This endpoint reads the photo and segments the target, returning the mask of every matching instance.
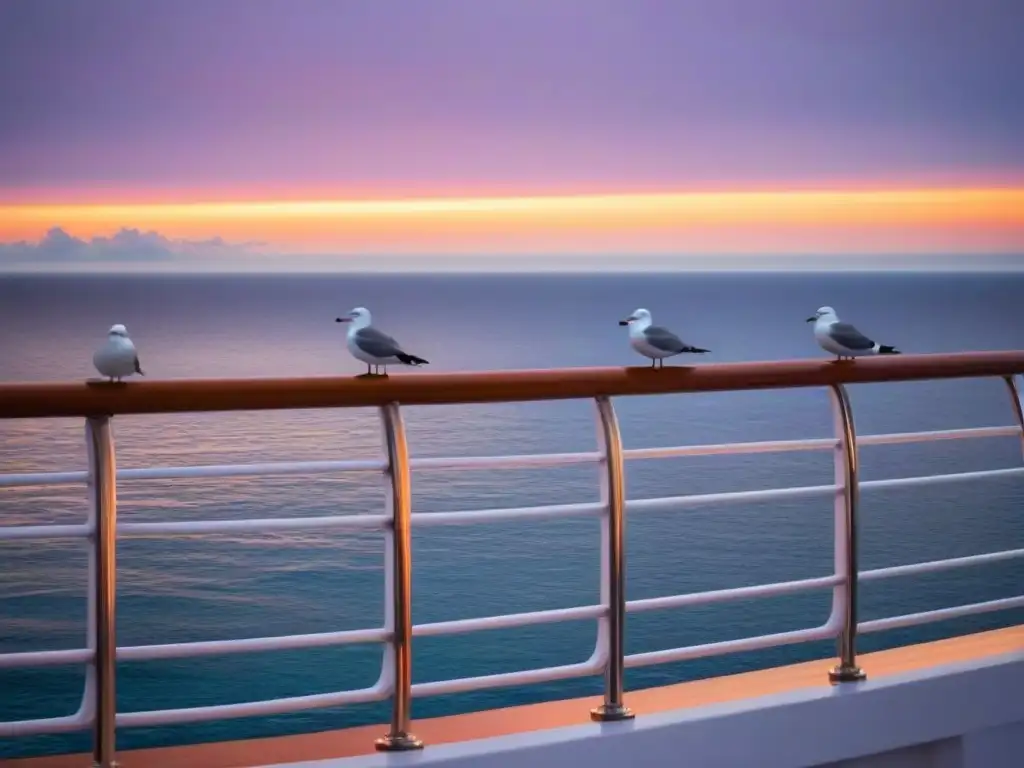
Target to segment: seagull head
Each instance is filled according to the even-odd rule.
[[[649,325],[651,320],[651,314],[647,309],[639,308],[632,313],[629,317],[619,321],[619,326],[628,326],[635,322],[639,322],[646,325]]]
[[[831,307],[827,306],[823,306],[816,310],[815,314],[807,319],[806,322],[815,322],[822,318],[836,319],[837,318],[835,310]]]
[[[336,323],[352,323],[364,326],[370,325],[371,319],[370,311],[362,307],[356,307],[350,311],[347,315],[336,318]]]
[[[108,330],[108,335],[112,335],[127,338],[128,334],[126,328],[123,324],[115,324]]]

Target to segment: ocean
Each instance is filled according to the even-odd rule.
[[[93,376],[90,356],[113,322],[127,325],[149,378],[347,375],[363,370],[347,353],[337,316],[358,305],[435,371],[642,365],[616,322],[640,306],[709,354],[694,363],[822,357],[805,320],[821,304],[904,353],[1024,348],[1024,274],[708,274],[653,275],[471,275],[0,276],[0,380],[78,380]],[[383,538],[380,533],[302,532],[122,540],[119,544],[118,639],[122,646],[379,627],[383,614]],[[413,529],[413,616],[417,623],[592,604],[599,600],[598,520],[563,519]],[[832,508],[828,499],[797,499],[646,513],[627,520],[628,597],[633,599],[828,575],[832,558]],[[381,449],[378,417],[369,409],[125,417],[114,420],[119,468],[376,457]],[[870,568],[1024,547],[1024,481],[1007,478],[863,493],[862,568]],[[352,647],[119,664],[117,705],[121,711],[219,704],[369,686],[381,667],[379,646]],[[254,518],[381,512],[384,486],[376,475],[333,475],[122,482],[118,514],[123,521]],[[825,390],[781,391],[616,398],[625,445],[640,447],[831,436],[832,420]],[[596,444],[591,403],[563,402],[403,408],[413,456],[462,456],[593,450]],[[82,647],[85,630],[86,553],[82,542],[0,542],[0,652]],[[1005,425],[1014,422],[1004,384],[997,379],[851,386],[850,391],[859,434]],[[594,645],[595,621],[417,639],[414,645],[415,682],[494,673],[586,660]],[[626,646],[630,653],[816,626],[828,615],[830,591],[629,615]],[[827,452],[703,457],[629,462],[626,488],[631,498],[830,483],[832,458]],[[486,472],[417,471],[413,476],[414,513],[598,500],[598,472],[587,466]],[[866,619],[1017,595],[1024,586],[1024,565],[1010,562],[864,584],[861,616]],[[118,731],[121,749],[322,730],[388,720],[387,702],[278,716]],[[873,447],[861,450],[863,479],[1020,466],[1021,441],[1004,438]],[[83,423],[62,419],[0,422],[0,472],[85,469]],[[0,721],[71,714],[82,696],[83,668],[0,670]],[[828,656],[832,643],[815,643],[627,671],[627,690]],[[600,692],[600,678],[416,699],[416,718]],[[0,525],[81,522],[86,512],[85,489],[71,486],[0,490]],[[864,636],[859,649],[866,651],[1024,622],[1024,611],[1011,611]],[[0,757],[89,749],[88,733],[0,740]]]

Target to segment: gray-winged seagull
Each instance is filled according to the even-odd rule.
[[[652,317],[650,311],[640,308],[624,320],[619,321],[619,326],[628,326],[631,347],[640,354],[651,359],[653,368],[660,363],[660,367],[664,366],[663,359],[683,353],[708,353],[709,350],[688,345],[666,328],[652,325]]]
[[[102,375],[113,381],[120,381],[124,377],[134,374],[144,375],[140,365],[135,346],[128,336],[125,325],[115,324],[110,328],[106,342],[96,351],[93,357],[94,366]]]
[[[818,309],[812,317],[807,318],[807,322],[814,322],[814,337],[823,349],[837,357],[837,362],[845,358],[883,354],[901,354],[895,347],[880,344],[867,337],[851,324],[840,321],[833,307],[824,306]]]
[[[387,375],[386,366],[400,364],[416,366],[429,363],[425,359],[406,353],[395,339],[372,327],[372,319],[368,308],[356,307],[346,317],[337,317],[336,322],[349,324],[347,335],[347,345],[350,352],[357,359],[367,364],[369,370],[361,376],[379,375],[379,367],[384,365],[385,369],[383,376]],[[371,373],[371,366],[375,369]]]

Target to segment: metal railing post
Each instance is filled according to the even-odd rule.
[[[391,548],[386,564],[390,567],[392,632],[391,647],[394,686],[391,722],[388,734],[374,741],[378,751],[408,751],[422,748],[424,744],[410,732],[411,711],[412,623],[411,588],[411,480],[408,447],[399,405],[394,402],[381,407],[381,412],[388,463],[389,497],[392,515],[391,528]]]
[[[89,485],[91,512],[94,528],[91,541],[95,566],[95,575],[91,597],[95,609],[94,666],[95,671],[93,757],[94,768],[112,768],[116,766],[116,532],[117,519],[116,498],[116,464],[110,417],[88,417],[86,429],[89,465]]]
[[[1022,452],[1024,452],[1024,403],[1022,403],[1021,395],[1014,376],[1010,375],[1003,377],[1009,391],[1013,410],[1016,418],[1017,424],[1022,430]]]
[[[634,718],[634,713],[623,704],[624,685],[625,569],[624,527],[625,495],[624,461],[621,437],[614,409],[608,397],[597,397],[595,401],[598,417],[600,448],[603,456],[602,497],[608,506],[602,556],[602,597],[607,606],[608,654],[605,670],[604,703],[591,711],[591,718],[596,721],[616,721]]]
[[[835,384],[830,387],[837,443],[834,455],[835,467],[835,484],[841,489],[836,498],[837,531],[843,531],[842,548],[837,546],[836,557],[837,574],[844,578],[845,596],[843,626],[838,643],[839,664],[829,671],[829,678],[832,683],[854,682],[866,679],[866,675],[856,662],[856,641],[858,614],[858,587],[859,489],[857,441],[849,398],[843,385]]]

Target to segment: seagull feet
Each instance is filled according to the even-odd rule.
[[[384,378],[388,378],[388,373],[383,373],[367,372],[360,374],[356,375],[355,378],[360,379],[369,379]]]

